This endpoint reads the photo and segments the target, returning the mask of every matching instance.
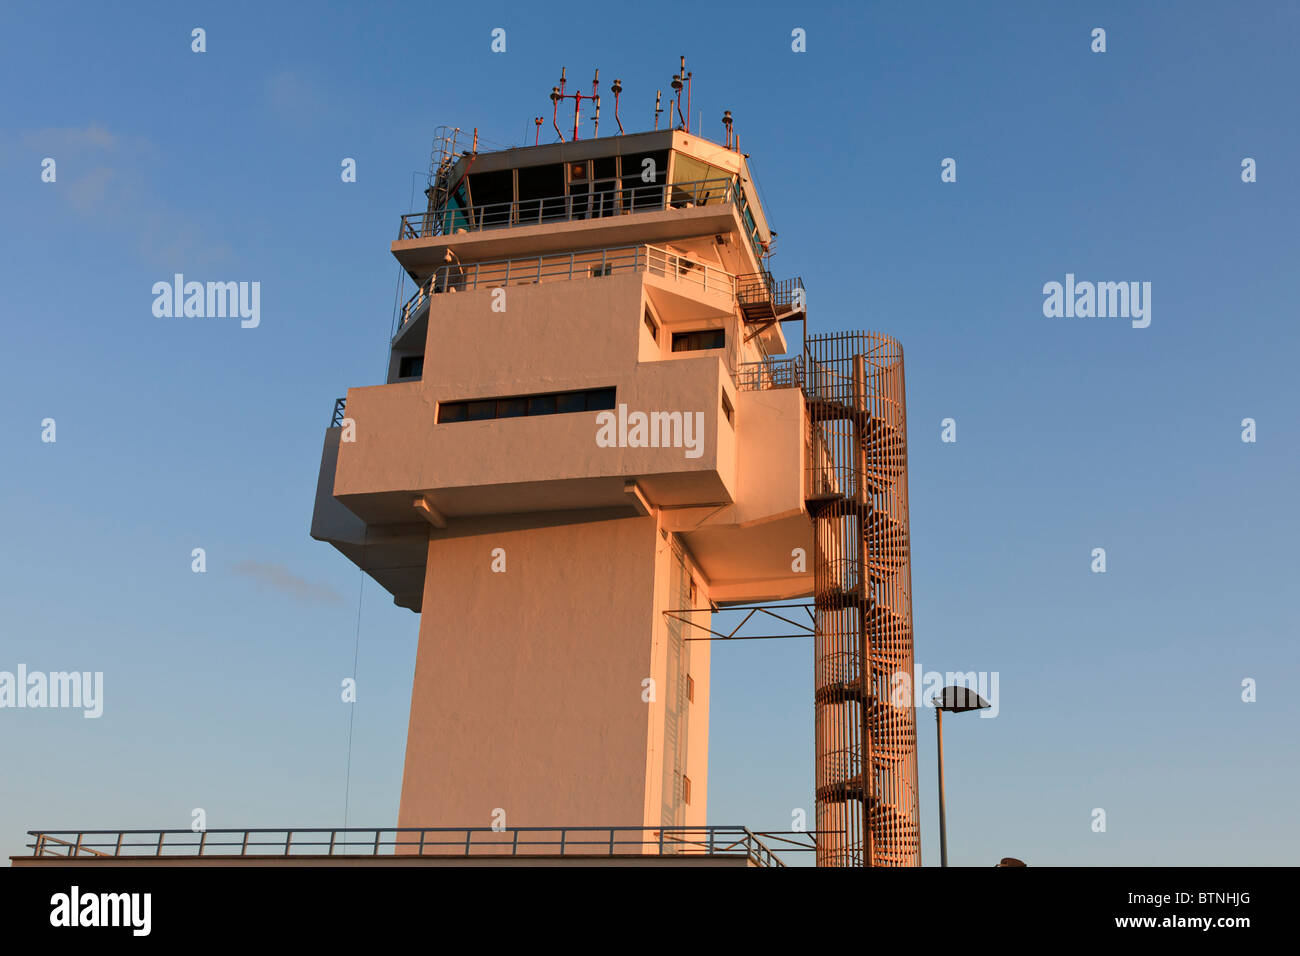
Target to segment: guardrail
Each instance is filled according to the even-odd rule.
[[[729,177],[669,184],[621,185],[602,190],[543,198],[514,200],[459,208],[451,204],[440,210],[414,212],[402,216],[398,239],[423,238],[489,229],[604,218],[636,212],[655,211],[672,208],[681,209],[732,203],[738,199],[735,184]]]
[[[735,378],[737,388],[743,391],[788,388],[803,388],[805,381],[805,366],[802,355],[788,358],[770,359],[760,362],[742,363],[737,367]]]
[[[737,303],[743,308],[759,306],[773,306],[779,311],[803,306],[805,294],[802,280],[800,276],[776,281],[770,271],[737,276]]]
[[[579,278],[595,278],[633,271],[643,271],[709,292],[735,296],[736,280],[733,275],[715,266],[674,253],[664,248],[650,245],[633,245],[595,250],[441,266],[408,299],[401,311],[399,330],[425,313],[432,295],[514,285],[528,285]]]
[[[679,854],[745,858],[758,867],[782,867],[786,865],[752,832],[744,826],[660,827],[627,827],[453,828],[294,828],[286,829],[140,830],[28,831],[33,857],[93,857],[100,858],[239,857],[427,855],[446,856],[662,856]]]

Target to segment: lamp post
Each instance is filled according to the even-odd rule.
[[[946,710],[956,713],[987,708],[991,705],[971,689],[960,686],[950,686],[943,689],[940,697],[933,698],[931,702],[935,707],[938,750],[938,774],[941,862],[942,867],[948,867],[947,852],[945,804],[943,768],[942,713]]]

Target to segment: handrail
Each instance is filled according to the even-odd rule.
[[[745,391],[791,388],[805,388],[805,364],[802,355],[787,358],[771,358],[756,362],[741,363],[737,369],[735,379],[738,390]]]
[[[605,218],[629,213],[736,203],[738,195],[733,178],[719,178],[666,184],[618,185],[608,189],[574,194],[499,202],[459,208],[449,204],[441,209],[414,212],[401,216],[398,239],[427,238],[460,232],[548,223]]]
[[[284,828],[141,830],[28,831],[34,857],[192,857],[227,856],[259,857],[379,855],[382,847],[388,855],[491,856],[651,856],[679,854],[746,858],[756,866],[781,867],[785,865],[757,835],[744,826],[580,827],[452,828]],[[349,834],[365,834],[365,839],[351,840]],[[360,848],[361,853],[349,854],[349,847]]]
[[[736,295],[736,277],[714,265],[672,252],[666,248],[645,244],[545,255],[443,265],[409,297],[400,314],[399,331],[425,313],[433,295],[515,285],[530,285],[553,281],[566,281],[576,278],[598,278],[631,271],[642,271],[711,292],[732,296]]]

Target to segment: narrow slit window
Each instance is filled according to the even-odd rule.
[[[616,390],[611,387],[594,389],[444,402],[439,402],[436,419],[437,424],[468,421],[480,421],[506,418],[527,417],[578,412],[616,409]]]

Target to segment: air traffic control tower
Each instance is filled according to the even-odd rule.
[[[415,289],[396,318],[386,383],[348,389],[327,432],[311,534],[330,543],[421,619],[398,826],[486,827],[502,814],[509,827],[608,825],[660,828],[704,826],[708,783],[710,640],[710,620],[719,609],[809,597],[815,675],[816,847],[820,865],[919,865],[915,714],[890,702],[890,677],[913,669],[902,349],[887,336],[865,333],[807,336],[803,282],[772,275],[773,236],[728,114],[722,144],[689,129],[689,78],[682,69],[662,128],[625,134],[583,137],[577,116],[599,96],[553,89],[555,142],[491,152],[451,131],[437,138],[425,208],[403,217],[391,250]],[[559,124],[574,100],[573,135]]]

